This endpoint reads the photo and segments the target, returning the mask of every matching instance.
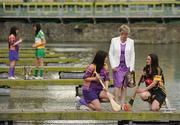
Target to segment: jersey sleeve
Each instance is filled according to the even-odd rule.
[[[85,79],[89,77],[93,77],[92,76],[95,70],[95,66],[94,68],[93,64],[92,64],[88,66],[83,77],[83,79]]]

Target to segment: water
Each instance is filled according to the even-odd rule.
[[[54,109],[61,110],[66,109],[75,110],[75,86],[48,86],[44,87],[40,86],[29,86],[25,88],[19,87],[12,89],[11,90],[10,96],[0,96],[0,110],[13,109],[19,109],[27,111],[33,109]],[[180,44],[164,44],[160,45],[160,44],[155,45],[149,44],[136,44],[135,46],[136,58],[135,63],[136,79],[137,82],[140,77],[142,68],[144,67],[146,60],[146,56],[150,53],[156,53],[159,57],[160,66],[162,67],[165,78],[167,91],[168,95],[168,100],[170,101],[171,107],[176,108],[176,111],[180,111],[180,71],[180,51],[179,53]],[[68,64],[55,64],[61,66],[85,66],[91,63],[95,53],[99,49],[103,50],[108,51],[109,47],[109,43],[98,43],[100,44],[95,43],[90,44],[85,43],[83,44],[51,44],[46,47],[53,49],[57,52],[65,52],[68,57],[80,58],[80,63]],[[134,108],[144,110],[148,110],[147,104],[142,102],[138,97],[134,104]],[[51,124],[60,124],[60,121],[47,121],[36,123],[37,124],[44,124],[42,125]],[[35,123],[31,122],[27,123],[21,122],[17,122],[16,125],[30,125],[30,124],[34,125]],[[128,95],[131,96],[134,91],[133,89],[128,89]],[[117,124],[117,121],[109,121],[109,124]],[[97,124],[105,124],[104,122],[100,122]],[[30,47],[28,43],[27,46],[22,47]],[[96,121],[91,121],[92,123]]]

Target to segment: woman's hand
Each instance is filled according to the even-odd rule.
[[[100,75],[96,72],[95,73],[95,77],[98,82],[101,78]]]
[[[22,38],[20,38],[19,41],[20,44],[22,42]]]
[[[36,44],[35,43],[31,46],[34,48],[36,48]]]
[[[117,71],[117,70],[116,66],[115,68],[112,69],[114,73],[115,72]]]
[[[144,71],[142,71],[142,75],[145,76],[146,74],[146,72]]]
[[[23,41],[22,40],[21,37],[19,40],[12,45],[14,47]]]
[[[106,92],[108,92],[108,88],[107,89],[106,87],[102,89]]]
[[[136,90],[136,93],[142,93],[146,91],[145,89],[140,88]]]

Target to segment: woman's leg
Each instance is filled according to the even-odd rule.
[[[100,100],[106,102],[104,101],[109,101],[109,99],[107,95],[107,92],[103,90],[102,90],[99,95],[100,99]]]
[[[10,62],[9,73],[9,77],[14,77],[14,73],[16,62],[15,60],[11,61]]]
[[[14,62],[14,78],[15,76],[15,67],[17,63],[16,59]]]
[[[115,101],[118,102],[119,102],[119,97],[121,96],[120,92],[121,94],[121,89],[116,87],[114,89]]]
[[[152,105],[149,99],[151,96],[150,92],[149,91],[145,91],[147,92],[140,93],[140,96],[143,101],[147,101],[149,105],[150,110],[152,106]]]
[[[161,106],[165,101],[166,97],[164,93],[162,92],[164,91],[158,90],[160,91],[155,91],[153,96],[152,97],[153,101],[152,99],[152,103],[151,110],[154,111],[159,111],[161,107]]]
[[[43,58],[39,58],[38,60],[39,64],[39,67],[40,77],[43,77],[44,74],[43,65],[44,67]]]
[[[128,89],[126,87],[122,87],[121,90],[120,103],[122,106],[125,104],[126,91]]]
[[[34,76],[37,77],[38,75],[38,71],[39,65],[38,58],[36,58],[35,63]]]
[[[160,103],[156,100],[155,99],[152,103],[151,107],[151,111],[159,111],[160,107]]]
[[[101,110],[101,105],[99,99],[97,99],[93,100],[91,103],[90,102],[87,106],[93,110],[97,111],[101,111],[102,109]]]
[[[148,101],[149,97],[150,99],[151,94],[147,91],[146,92],[140,93],[140,96],[143,101]]]

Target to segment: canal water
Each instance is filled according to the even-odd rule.
[[[26,87],[18,87],[10,89],[10,96],[0,96],[0,111],[10,109],[27,111],[35,109],[50,109],[61,110],[66,109],[75,110],[75,104],[76,100],[75,95],[75,86],[48,86],[44,87],[40,86],[30,86]],[[168,99],[172,108],[175,108],[178,113],[180,110],[180,68],[179,63],[180,65],[180,44],[135,44],[135,48],[136,58],[135,63],[136,79],[137,83],[141,75],[141,71],[146,61],[146,56],[150,53],[156,53],[159,57],[159,61],[165,77],[167,93],[168,95]],[[110,44],[108,43],[98,43],[66,44],[48,43],[46,48],[50,48],[57,53],[64,53],[68,57],[79,58],[81,62],[77,63],[55,64],[52,63],[47,65],[70,66],[85,66],[89,64],[92,60],[96,51],[100,49],[108,52]],[[117,121],[89,121],[86,123],[88,121],[74,121],[71,123],[73,121],[52,121],[32,122],[28,122],[18,121],[14,124],[21,125],[37,125],[41,124],[42,125],[66,124],[92,124],[105,125],[103,124],[113,125],[117,124]],[[134,109],[135,111],[139,111],[143,110],[148,111],[148,105],[140,100],[138,96],[136,102],[135,100]],[[52,78],[57,79],[58,73],[54,72],[50,74]],[[134,91],[134,89],[128,89],[128,96],[130,97]],[[106,111],[111,111],[109,105],[108,106],[104,106]],[[26,44],[21,47],[31,47],[30,44]],[[112,73],[110,73],[110,74],[112,79]]]

